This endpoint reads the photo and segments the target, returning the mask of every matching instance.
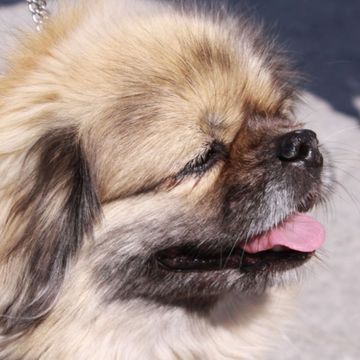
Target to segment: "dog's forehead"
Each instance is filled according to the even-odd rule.
[[[161,73],[155,74],[155,82],[156,86],[162,87],[161,81],[157,84],[157,77],[169,76],[167,91],[181,99],[182,109],[188,108],[189,112],[194,114],[189,116],[190,120],[195,119],[200,119],[200,125],[204,128],[208,127],[213,131],[221,131],[225,134],[227,130],[231,132],[236,131],[243,121],[250,117],[257,115],[268,118],[277,117],[287,117],[291,112],[296,93],[292,85],[283,80],[288,77],[286,65],[274,56],[266,47],[258,48],[251,42],[251,38],[239,36],[237,32],[225,34],[220,31],[211,33],[203,32],[189,35],[185,31],[182,38],[178,33],[177,37],[179,44],[174,57],[165,53],[163,58],[165,62],[159,66]],[[166,76],[167,68],[169,72]]]
[[[259,114],[267,118],[285,116],[291,112],[293,100],[296,96],[294,88],[288,81],[290,75],[286,64],[268,44],[262,41],[261,35],[257,37],[251,36],[254,32],[233,24],[206,23],[206,26],[197,19],[192,21],[175,22],[176,30],[172,24],[168,23],[155,30],[150,25],[146,34],[148,38],[145,44],[140,43],[141,52],[131,65],[132,69],[138,65],[142,75],[139,82],[134,80],[135,76],[131,78],[131,82],[142,89],[147,89],[165,103],[170,104],[170,111],[177,111],[175,103],[179,106],[179,111],[188,112],[190,121],[197,119],[215,129],[236,127],[249,115]]]

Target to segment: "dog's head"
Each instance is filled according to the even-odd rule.
[[[4,98],[16,97],[23,107],[4,101],[2,113],[8,113],[22,125],[23,133],[11,139],[12,155],[22,161],[8,181],[6,194],[10,194],[11,204],[7,220],[3,253],[7,264],[21,263],[19,276],[4,311],[3,326],[8,330],[26,328],[32,322],[43,317],[60,294],[64,277],[79,257],[86,258],[93,286],[101,291],[108,302],[137,298],[179,306],[211,305],[230,291],[260,291],[283,271],[299,266],[309,258],[322,243],[322,228],[315,221],[299,213],[307,211],[322,200],[329,187],[329,177],[325,170],[327,159],[322,156],[315,133],[306,129],[293,117],[293,104],[296,98],[292,74],[277,51],[263,42],[257,30],[231,20],[202,16],[170,15],[165,11],[156,18],[142,19],[133,25],[112,23],[96,27],[96,43],[88,25],[80,24],[76,32],[51,31],[39,36],[46,49],[30,49],[3,87]],[[14,132],[14,123],[7,127]]]

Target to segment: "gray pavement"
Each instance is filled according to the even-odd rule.
[[[360,359],[360,237],[358,233],[360,229],[360,30],[360,0],[341,1],[337,0],[249,0],[247,1],[229,1],[233,7],[264,19],[266,24],[272,28],[289,53],[298,63],[298,68],[306,74],[309,80],[305,84],[304,102],[298,108],[298,117],[317,131],[322,142],[329,150],[335,163],[338,186],[328,209],[319,209],[314,213],[327,227],[327,243],[321,255],[322,262],[313,263],[302,283],[298,301],[294,306],[295,314],[290,329],[285,331],[278,344],[278,349],[267,360],[356,360]],[[25,0],[16,6],[10,5],[17,2],[12,0],[0,0],[0,58],[4,52],[4,48],[16,29],[31,25],[26,9]]]

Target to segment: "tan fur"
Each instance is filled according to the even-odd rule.
[[[257,299],[239,298],[230,295],[213,310],[210,319],[203,319],[179,309],[168,311],[163,307],[149,306],[140,300],[105,304],[90,275],[93,264],[87,264],[88,251],[102,234],[120,224],[131,223],[142,217],[158,219],[157,211],[167,207],[174,198],[186,208],[201,203],[206,196],[214,196],[221,165],[196,183],[192,178],[162,195],[163,190],[173,187],[172,178],[214,135],[228,144],[233,143],[244,120],[257,114],[266,118],[290,116],[291,110],[291,90],[277,85],[267,51],[254,48],[253,39],[256,29],[238,24],[236,19],[175,11],[169,6],[152,3],[108,0],[104,1],[87,1],[85,5],[62,9],[41,34],[27,34],[24,41],[10,57],[12,69],[0,82],[0,290],[0,310],[15,295],[20,280],[26,276],[24,260],[29,254],[22,252],[9,256],[24,230],[25,222],[34,210],[33,204],[18,215],[9,218],[13,205],[33,187],[32,172],[38,157],[25,158],[28,151],[47,130],[72,126],[77,129],[98,184],[103,213],[97,222],[93,239],[86,238],[79,255],[70,261],[62,287],[47,317],[40,325],[11,342],[11,338],[0,337],[0,359],[46,360],[177,359],[258,359],[267,345],[267,338],[275,332],[273,324],[282,316],[279,304],[287,297],[279,291],[267,292]],[[44,227],[55,217],[66,201],[67,189],[65,179],[48,190],[51,204],[41,220]],[[144,194],[137,198],[127,198],[146,187],[157,186],[164,178],[155,196]]]

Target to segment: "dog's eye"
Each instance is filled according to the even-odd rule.
[[[220,160],[224,160],[226,156],[226,150],[225,145],[218,141],[214,141],[213,143],[209,145],[207,149],[192,160],[188,163],[186,165],[180,173],[179,176],[194,175],[199,175],[207,171],[213,166]]]

